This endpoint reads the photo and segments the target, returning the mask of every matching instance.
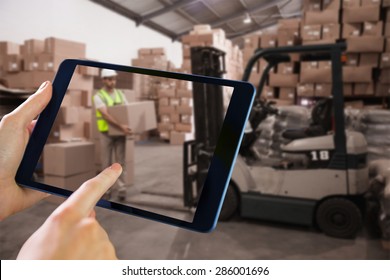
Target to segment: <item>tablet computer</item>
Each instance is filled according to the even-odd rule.
[[[97,206],[200,232],[208,232],[215,228],[237,155],[255,93],[254,87],[250,83],[203,76],[133,67],[91,61],[70,59],[62,62],[53,82],[53,93],[51,101],[39,117],[32,133],[15,179],[19,185],[67,198],[81,183],[76,180],[92,178],[101,167],[102,155],[100,134],[110,135],[110,131],[102,131],[97,122],[94,98],[102,85],[101,72],[114,70],[117,75],[115,88],[130,88],[134,90],[120,90],[125,98],[131,113],[124,111],[117,117],[121,118],[128,113],[133,123],[128,124],[133,131],[135,139],[126,139],[126,162],[124,170],[127,174],[126,198],[122,202],[115,198],[99,200]],[[183,145],[171,145],[168,140],[170,136],[179,136],[180,141],[194,139],[193,94],[202,94],[206,100],[213,97],[209,87],[222,91],[224,100],[223,123],[219,129],[217,141],[210,153],[209,164],[195,209],[188,211],[183,205]],[[42,176],[36,176],[37,170],[43,164]],[[149,132],[149,138],[144,137]]]

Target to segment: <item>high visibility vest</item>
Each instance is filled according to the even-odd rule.
[[[100,89],[97,93],[98,95],[106,105],[107,107],[111,107],[117,105],[121,105],[124,103],[124,99],[121,91],[114,89],[114,100],[107,91],[103,89]],[[96,108],[97,129],[101,132],[107,132],[109,128],[108,122],[104,119],[101,113]]]

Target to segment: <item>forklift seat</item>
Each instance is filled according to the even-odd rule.
[[[282,137],[289,140],[293,140],[306,138],[326,135],[328,131],[332,130],[332,114],[333,102],[331,98],[326,98],[318,101],[312,110],[311,116],[312,120],[310,126],[306,128],[298,129],[288,129],[282,133]]]

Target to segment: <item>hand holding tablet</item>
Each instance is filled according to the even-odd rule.
[[[137,203],[133,204],[131,200],[127,203],[120,203],[116,201],[104,200],[95,201],[96,197],[87,203],[88,205],[98,203],[96,205],[109,209],[197,231],[204,232],[210,231],[215,227],[224,198],[241,140],[245,125],[254,96],[254,87],[247,83],[208,77],[161,71],[80,60],[66,60],[61,65],[53,83],[53,95],[49,104],[41,114],[32,133],[16,177],[16,181],[20,186],[66,197],[71,195],[73,191],[63,187],[50,185],[34,180],[33,174],[37,163],[41,155],[67,90],[71,86],[73,74],[78,66],[106,69],[110,69],[133,75],[146,75],[172,81],[172,84],[179,84],[175,81],[184,81],[188,83],[200,83],[206,86],[213,85],[222,87],[229,95],[230,101],[226,106],[226,112],[224,122],[219,133],[219,138],[212,156],[209,167],[196,210],[193,216],[185,218],[167,215],[153,211],[149,208],[137,207]],[[143,190],[142,182],[135,180],[135,186]],[[75,195],[82,193],[85,188],[85,184],[79,190],[75,191]],[[171,176],[181,177],[180,170]],[[77,196],[79,200],[83,200],[85,196],[81,194]],[[72,197],[66,201],[71,205]]]

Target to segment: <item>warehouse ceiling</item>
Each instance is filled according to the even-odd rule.
[[[262,29],[276,24],[278,19],[296,17],[300,17],[301,13],[301,0],[275,0],[271,1],[261,0],[91,0],[117,13],[135,21],[137,25],[144,25],[157,31],[169,37],[173,40],[180,40],[181,36],[192,30],[194,25],[201,24],[208,24],[215,28],[221,28],[225,30],[227,38],[233,39],[258,31]]]

